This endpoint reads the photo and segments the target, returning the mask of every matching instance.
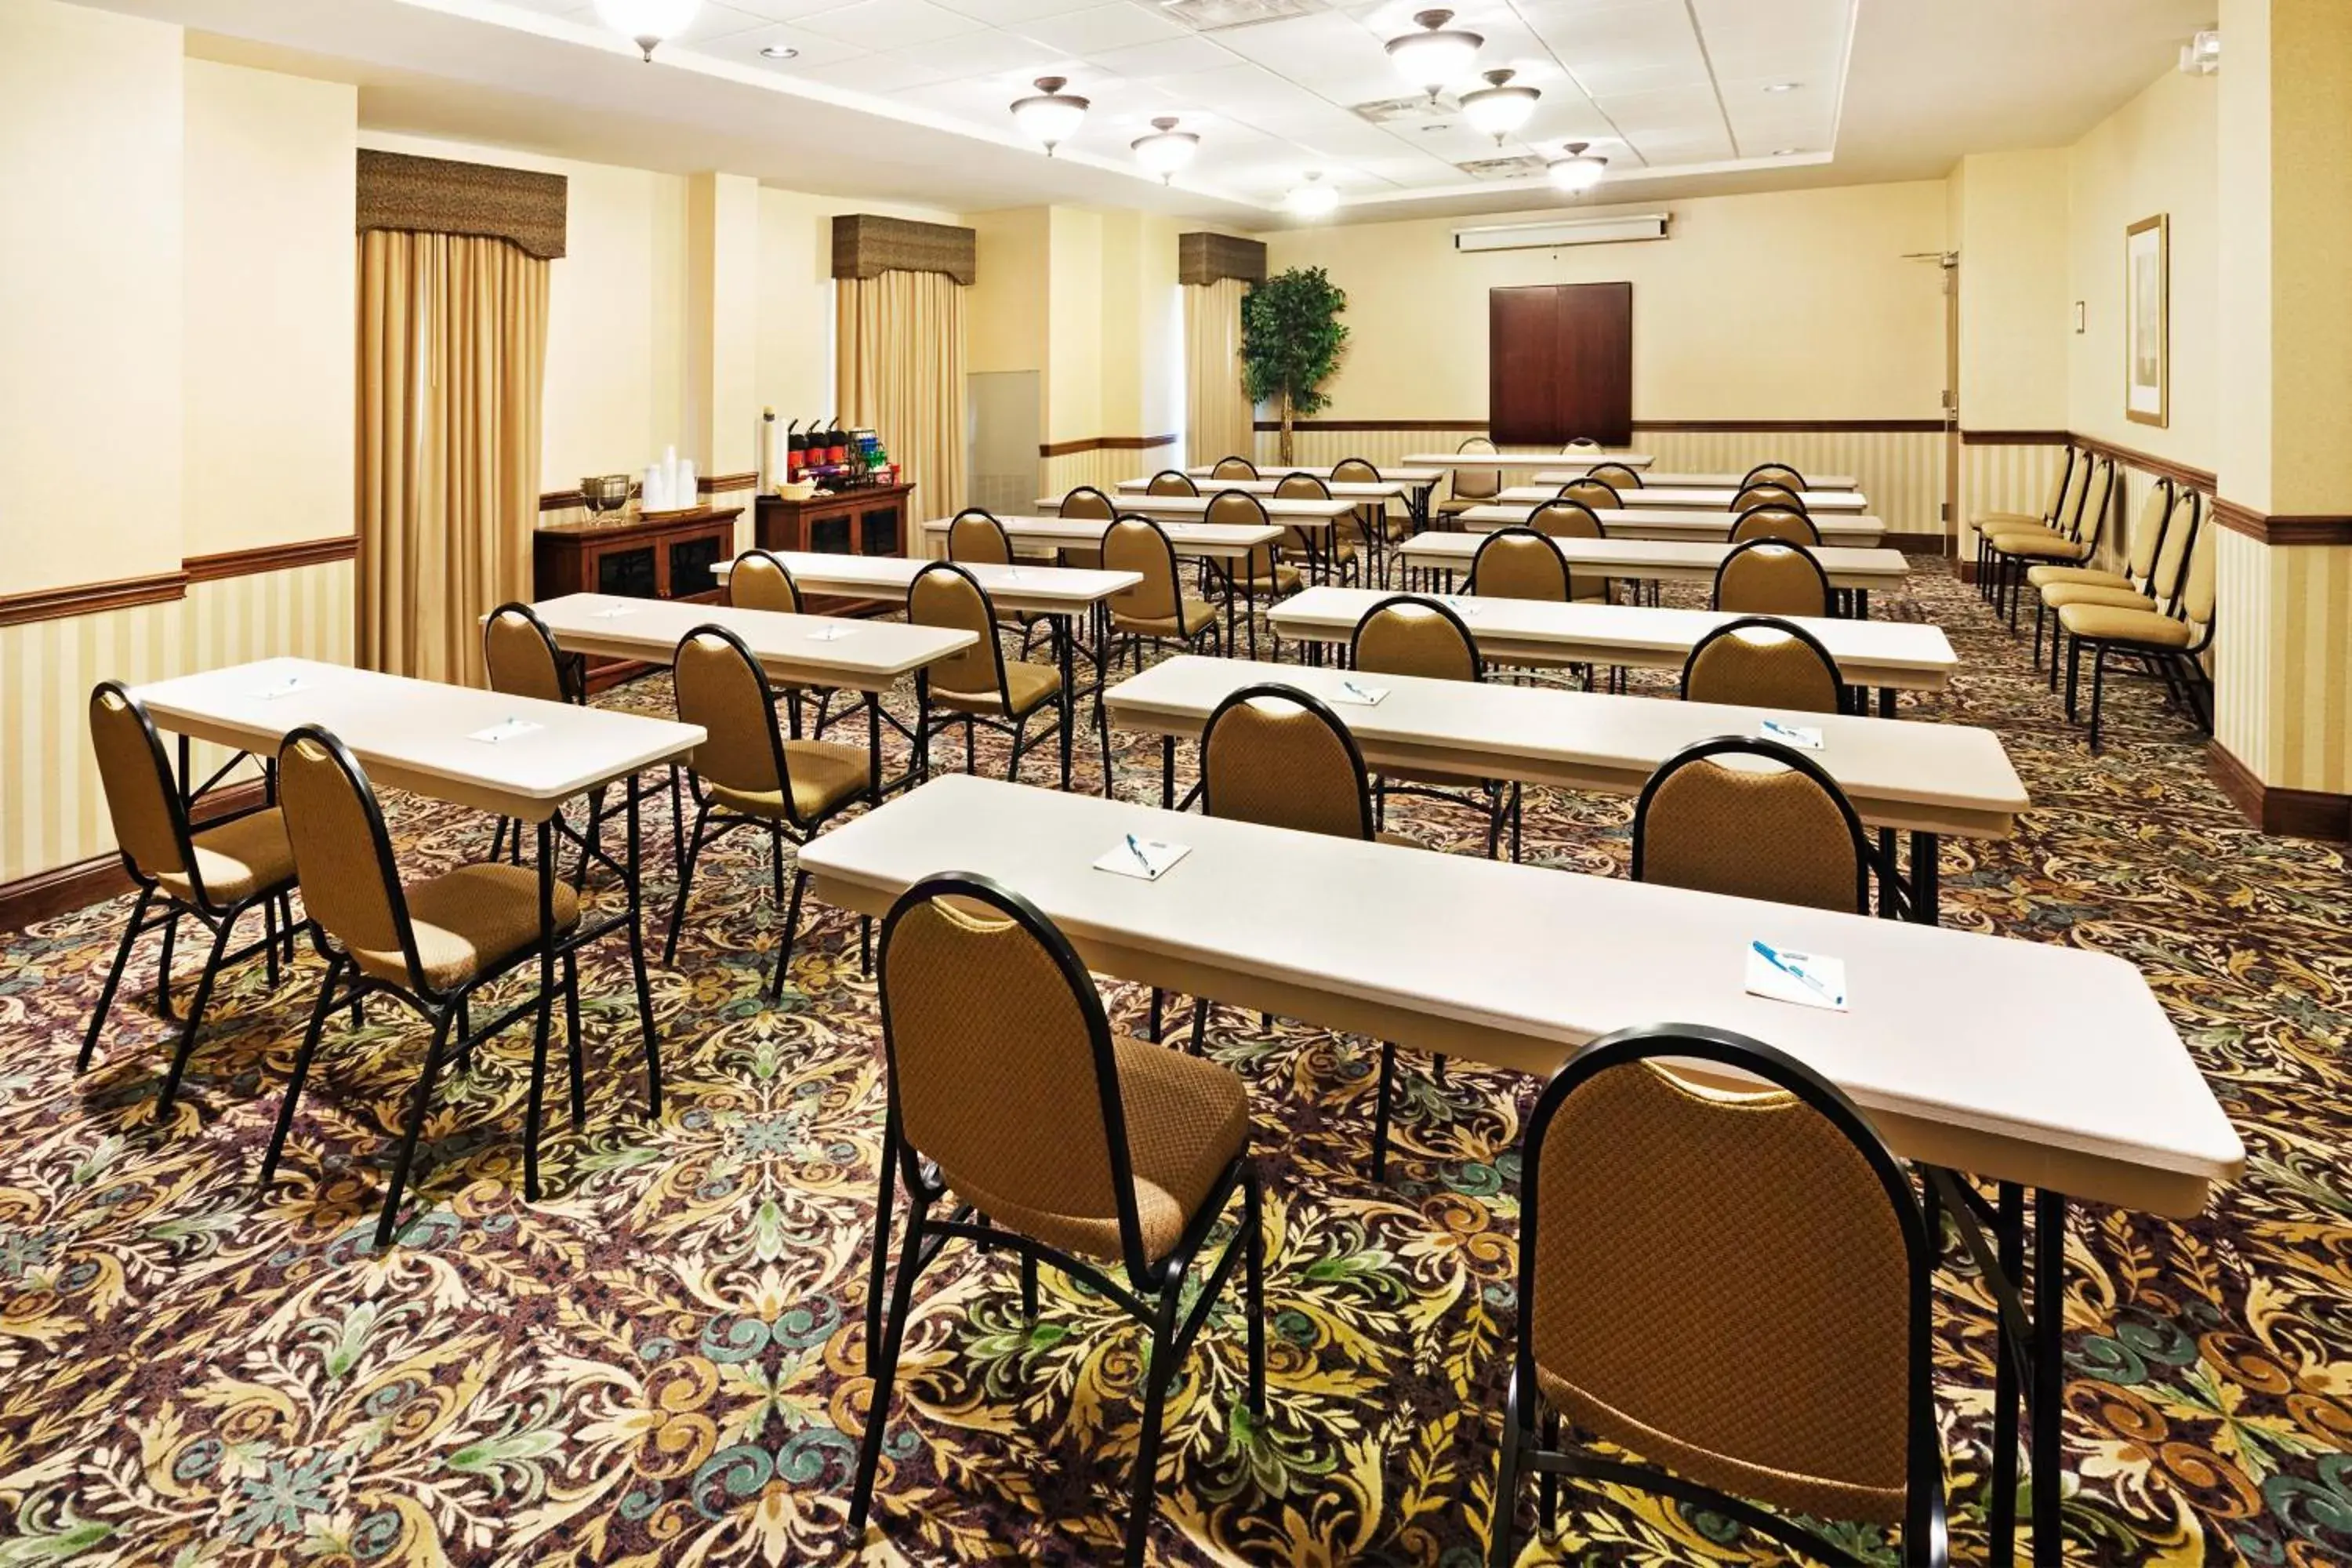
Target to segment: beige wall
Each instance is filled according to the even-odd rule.
[[[184,473],[182,260],[184,140],[181,29],[48,0],[0,1],[0,594],[176,571],[183,554],[178,512]]]
[[[2068,342],[2071,321],[2068,153],[2055,149],[1969,156],[1952,174],[1953,188],[1961,194],[1960,222],[1952,237],[1959,257],[1960,398],[1963,427],[1977,430],[2053,430],[2065,428],[2068,418]]]
[[[1664,241],[1465,255],[1453,250],[1454,219],[1285,230],[1266,235],[1271,269],[1321,265],[1349,295],[1349,349],[1333,384],[1329,420],[1482,418],[1487,406],[1487,290],[1507,285],[1619,280],[1633,282],[1633,414],[1638,420],[1919,419],[1938,415],[1944,367],[1944,313],[1937,267],[1903,256],[1947,248],[1948,187],[1934,181],[1645,204],[1600,211],[1671,210],[1673,236]],[[1558,210],[1477,219],[1483,225],[1559,217]]]
[[[190,59],[185,62],[184,510],[185,552],[199,554],[345,534],[352,530],[354,374],[354,333],[323,327],[355,319],[355,251],[352,216],[358,91],[351,87]]]

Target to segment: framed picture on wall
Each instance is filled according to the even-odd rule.
[[[2130,225],[2126,230],[2126,415],[2130,421],[2159,426],[2168,425],[2168,215],[2159,214]]]

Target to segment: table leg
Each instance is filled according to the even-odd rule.
[[[192,772],[192,748],[190,737],[184,732],[176,737],[178,771],[180,779],[180,789],[184,808],[193,803],[194,785]]]
[[[1890,686],[1882,686],[1878,690],[1878,701],[1879,716],[1883,718],[1892,718],[1895,716],[1897,704],[1897,690]]]
[[[881,748],[881,692],[867,692],[868,727],[868,757],[870,776],[868,795],[869,806],[879,807],[883,799],[883,775]]]
[[[551,1019],[550,999],[554,986],[555,965],[552,897],[555,857],[551,816],[538,823],[536,854],[540,924],[539,975],[541,993],[535,1029],[533,1067],[526,1118],[525,1142],[525,1199],[536,1203],[541,1195],[537,1144],[540,1130],[545,1053]]]
[[[1904,887],[1899,860],[1898,836],[1895,828],[1881,828],[1878,837],[1879,856],[1882,865],[1878,914],[1881,919],[1893,920],[1901,918],[1907,890]]]
[[[1939,837],[1937,834],[1914,830],[1911,836],[1911,863],[1910,891],[1912,918],[1919,923],[1938,924],[1940,917],[1939,854]]]
[[[2029,1404],[2033,1558],[2036,1568],[2060,1568],[2064,1560],[2061,1522],[2063,1350],[2063,1247],[2068,1208],[2066,1194],[2044,1187],[2036,1190],[2034,1200],[2033,1322],[2032,1389]]]
[[[641,777],[628,780],[625,814],[628,859],[625,881],[628,902],[630,952],[641,1027],[646,1056],[648,1116],[658,1119],[661,1111],[661,1089],[656,1028],[654,1020],[642,925],[640,790]]]
[[[1071,784],[1076,704],[1075,696],[1075,644],[1076,626],[1075,616],[1064,616],[1054,617],[1058,645],[1058,662],[1061,682],[1062,731],[1060,741],[1060,787],[1066,792]]]
[[[1989,1509],[1989,1562],[2005,1568],[2014,1563],[2018,1490],[2018,1359],[2006,1352],[2006,1319],[1995,1351],[1996,1376],[1990,1505]],[[1996,1243],[2002,1269],[2012,1281],[2020,1276],[2023,1261],[2023,1192],[2015,1183],[1999,1184]]]
[[[673,762],[669,766],[669,789],[673,825],[673,875],[682,888],[686,873],[688,856],[688,838],[683,816],[682,770],[679,763]]]
[[[1173,734],[1162,736],[1162,809],[1172,809],[1174,805],[1174,781],[1177,741]]]
[[[1867,589],[1854,589],[1853,594],[1853,601],[1855,619],[1869,619],[1869,593]]]

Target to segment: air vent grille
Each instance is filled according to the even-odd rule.
[[[1458,104],[1452,97],[1442,94],[1433,104],[1426,94],[1363,102],[1350,107],[1350,111],[1371,123],[1393,126],[1440,122],[1452,119],[1458,111]]]
[[[1538,156],[1524,154],[1467,162],[1454,165],[1460,172],[1475,179],[1485,180],[1504,180],[1541,174],[1547,166],[1546,160]]]
[[[1158,8],[1165,16],[1198,32],[1220,31],[1307,15],[1325,8],[1316,0],[1167,0]]]

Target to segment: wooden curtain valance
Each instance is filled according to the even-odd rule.
[[[887,271],[931,271],[944,273],[964,286],[976,281],[976,231],[969,228],[869,215],[837,215],[833,221],[833,279],[870,279]]]
[[[568,185],[565,176],[363,149],[357,153],[357,228],[362,232],[384,229],[485,237],[507,240],[531,257],[552,259],[566,254]]]
[[[1185,285],[1207,286],[1227,278],[1238,279],[1255,285],[1266,278],[1266,247],[1262,242],[1210,232],[1196,232],[1179,235],[1179,282]]]

